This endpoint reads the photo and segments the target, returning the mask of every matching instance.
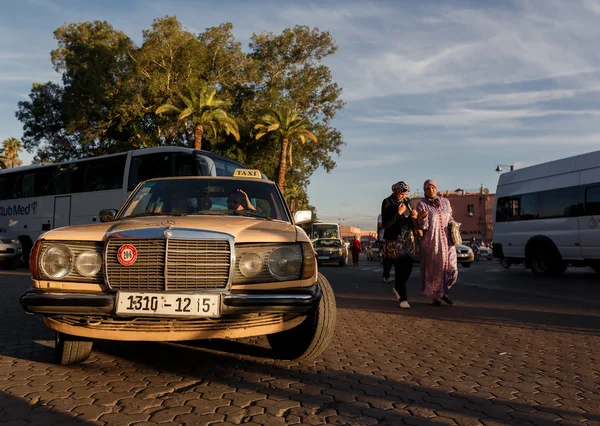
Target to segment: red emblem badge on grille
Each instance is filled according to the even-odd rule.
[[[137,249],[133,245],[129,244],[123,244],[118,250],[117,254],[117,258],[120,264],[124,266],[129,266],[135,263],[137,259]]]

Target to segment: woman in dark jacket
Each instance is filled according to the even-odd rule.
[[[385,258],[392,262],[395,270],[395,283],[394,292],[397,299],[400,303],[400,308],[406,309],[410,307],[407,298],[406,284],[412,272],[415,249],[413,230],[417,228],[417,212],[413,210],[408,199],[409,187],[405,182],[400,181],[392,186],[392,194],[383,200],[381,209],[382,223],[384,230],[382,253]]]

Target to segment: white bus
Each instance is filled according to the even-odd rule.
[[[505,173],[500,176],[495,199],[493,253],[505,267],[523,262],[536,275],[561,275],[568,266],[591,266],[596,272],[600,272],[600,151],[590,153],[557,160]]]
[[[11,238],[19,238],[23,247],[23,258],[26,263],[33,243],[41,233],[58,227],[98,222],[100,209],[118,209],[140,181],[156,177],[208,175],[213,176],[231,176],[236,168],[247,168],[240,163],[210,152],[181,147],[156,147],[59,163],[33,165],[10,169],[0,170],[0,232],[4,232]]]

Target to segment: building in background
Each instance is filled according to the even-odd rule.
[[[454,220],[461,223],[461,232],[464,240],[469,240],[474,236],[479,243],[491,244],[493,237],[492,217],[493,213],[495,194],[490,194],[488,189],[481,186],[480,190],[476,192],[468,192],[458,189],[454,191],[440,191],[437,193],[449,199],[452,207]],[[422,194],[413,194],[411,205],[415,208],[422,197]]]
[[[360,227],[350,226],[340,226],[340,230],[341,236],[344,239],[350,239],[350,240],[354,239],[354,236],[358,235],[360,239],[361,232]]]

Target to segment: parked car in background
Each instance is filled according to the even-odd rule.
[[[470,247],[460,244],[455,245],[457,256],[457,262],[464,267],[470,267],[472,263],[473,263],[475,259],[473,250]]]
[[[16,238],[10,238],[4,233],[0,231],[0,266],[2,266],[6,269],[14,269],[20,266],[23,249],[20,240]]]
[[[481,259],[492,260],[493,258],[492,248],[483,247],[479,247],[479,257],[480,261]]]
[[[318,264],[335,263],[341,266],[345,266],[348,261],[348,249],[343,240],[336,238],[315,239],[312,243],[317,256],[317,260]]]
[[[367,260],[371,261],[372,260],[381,260],[381,253],[379,244],[376,242],[372,242],[367,245],[366,250],[366,254]]]

